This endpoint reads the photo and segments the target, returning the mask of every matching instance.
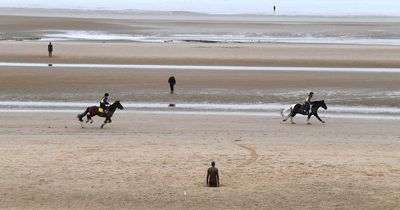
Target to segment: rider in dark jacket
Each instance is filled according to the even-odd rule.
[[[110,104],[108,100],[108,98],[109,94],[107,93],[105,93],[103,98],[100,101],[100,108],[102,108],[103,109],[105,114],[109,113],[108,112],[108,109]]]

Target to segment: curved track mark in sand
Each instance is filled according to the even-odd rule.
[[[253,163],[258,159],[258,155],[256,151],[250,147],[246,145],[242,144],[238,144],[238,146],[249,151],[250,153],[251,158],[245,162],[238,166],[240,167],[244,167],[249,165]]]

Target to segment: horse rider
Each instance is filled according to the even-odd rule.
[[[303,106],[303,110],[308,114],[310,110],[311,106],[311,100],[313,96],[314,93],[312,92],[310,92],[305,99],[304,105]]]
[[[109,106],[110,104],[108,100],[109,93],[105,93],[103,98],[100,101],[100,109],[101,107],[106,115],[108,112]]]

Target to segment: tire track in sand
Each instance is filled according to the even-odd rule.
[[[258,155],[256,151],[252,148],[244,144],[236,144],[240,147],[250,152],[250,159],[243,163],[238,166],[239,167],[244,167],[249,165],[253,163],[258,160]]]

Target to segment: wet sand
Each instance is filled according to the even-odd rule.
[[[0,47],[3,51],[0,55],[0,61],[5,62],[30,62],[53,63],[85,63],[126,64],[161,64],[184,65],[217,65],[260,66],[299,66],[324,67],[399,67],[400,48],[396,46],[370,46],[348,45],[310,44],[240,44],[180,43],[156,43],[80,42],[53,42],[54,48],[53,57],[49,59],[47,53],[47,43],[43,42],[34,42],[26,41],[22,42],[8,41],[6,42],[0,42]]]
[[[300,72],[221,71],[204,71],[144,70],[98,69],[65,68],[43,67],[1,67],[0,87],[2,91],[0,100],[23,101],[40,101],[97,102],[104,92],[109,92],[112,100],[119,100],[129,102],[177,103],[214,103],[237,104],[277,103],[290,104],[301,102],[307,92],[312,91],[316,93],[315,100],[325,99],[328,105],[379,106],[389,106],[398,107],[400,73],[366,73]],[[175,94],[170,94],[167,80],[172,74],[177,78],[177,82]]]

